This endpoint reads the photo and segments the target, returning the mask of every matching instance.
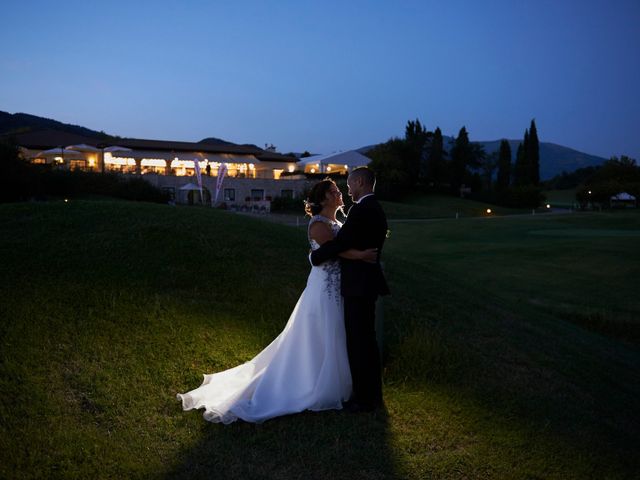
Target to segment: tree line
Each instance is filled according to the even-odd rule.
[[[50,164],[31,164],[21,159],[18,147],[14,143],[0,141],[0,202],[10,202],[53,199],[67,197],[78,197],[90,195],[96,195],[133,200],[165,203],[169,200],[167,194],[143,179],[135,177],[131,178],[114,173],[83,172],[79,170],[71,171],[55,168]]]
[[[640,199],[640,167],[634,159],[624,155],[619,158],[615,156],[608,160],[601,166],[595,168],[584,180],[579,186],[576,192],[576,199],[580,207],[584,209],[590,206],[597,206],[606,208],[611,207],[611,197],[623,192],[634,196],[636,200]]]
[[[446,142],[439,127],[432,131],[427,130],[417,118],[407,122],[404,138],[394,138],[371,149],[367,154],[372,160],[371,167],[377,172],[379,194],[388,199],[397,199],[412,191],[431,191],[472,197],[510,206],[536,208],[542,201],[539,170],[539,141],[535,120],[531,121],[530,127],[526,129],[513,163],[511,149],[508,140],[502,140],[498,151],[488,154],[481,145],[470,141],[467,129],[463,125],[457,136]]]

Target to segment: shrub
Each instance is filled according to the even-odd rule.
[[[15,201],[23,201],[31,199],[45,199],[49,196],[58,197],[72,197],[84,195],[100,195],[131,200],[164,203],[168,202],[169,198],[168,194],[155,187],[140,177],[128,177],[115,173],[103,173],[65,170],[53,168],[49,165],[36,165],[27,163],[20,158],[18,149],[13,145],[0,142],[0,202]]]
[[[304,212],[304,206],[303,201],[299,198],[292,198],[276,196],[272,199],[271,204],[271,211],[289,212],[302,213]]]
[[[1,142],[0,145],[0,202],[4,202],[23,201],[38,196],[40,191],[40,183],[39,172],[43,170],[42,166],[31,165],[23,161],[20,157],[18,147],[10,143]]]

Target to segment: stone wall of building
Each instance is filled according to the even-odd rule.
[[[229,208],[235,207],[239,208],[251,202],[268,200],[278,197],[303,198],[304,193],[309,190],[313,183],[305,179],[285,179],[243,178],[225,177],[222,184],[217,201],[219,203],[225,202]],[[177,176],[153,174],[146,174],[141,177],[153,185],[169,192],[177,203],[189,203],[189,191],[179,190],[187,184],[198,184],[195,176]],[[202,180],[203,186],[215,199],[217,178],[203,175]],[[199,191],[197,195],[199,201]]]

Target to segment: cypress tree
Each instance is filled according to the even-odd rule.
[[[523,144],[523,163],[522,172],[523,176],[521,185],[527,185],[531,183],[530,174],[531,170],[530,165],[529,150],[530,148],[529,133],[528,129],[525,129]]]
[[[446,176],[445,159],[446,153],[444,149],[443,140],[441,129],[437,127],[433,135],[427,165],[427,176],[428,182],[433,183],[434,185],[446,183],[447,181]]]
[[[532,118],[529,133],[528,144],[527,161],[529,169],[529,183],[537,186],[540,182],[539,165],[539,143],[535,121],[536,120]]]
[[[426,131],[419,120],[419,118],[414,121],[408,121],[405,130],[405,142],[408,148],[408,155],[406,159],[408,171],[412,180],[414,186],[418,180],[425,180],[424,175],[426,172],[425,164],[427,155],[426,154],[427,144],[431,133]]]
[[[514,186],[521,186],[525,184],[526,170],[525,165],[523,144],[519,143],[516,155],[516,159],[514,175],[513,182]]]
[[[471,162],[473,154],[466,129],[463,125],[455,141],[453,147],[451,150],[451,161],[452,187],[457,190],[464,183],[467,171],[467,167]]]
[[[529,153],[530,143],[529,131],[526,128],[523,142],[519,146],[516,158],[516,165],[514,179],[514,185],[519,186],[529,185],[531,182],[530,173],[531,173]]]
[[[496,184],[496,190],[501,191],[505,191],[509,187],[511,178],[511,151],[509,143],[507,140],[502,140],[500,145],[498,161],[498,170]]]

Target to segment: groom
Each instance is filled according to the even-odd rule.
[[[387,223],[385,215],[374,194],[376,178],[373,172],[365,166],[352,170],[347,180],[348,191],[354,203],[349,211],[347,219],[334,240],[325,243],[311,254],[312,265],[317,266],[328,260],[337,258],[338,254],[351,248],[362,250],[373,248],[379,249],[376,263],[367,263],[362,261],[341,259],[341,292],[344,299],[344,315],[348,354],[353,386],[353,393],[351,399],[345,403],[345,408],[351,412],[370,411],[382,406],[381,366],[375,331],[375,305],[378,295],[387,295],[389,290],[380,265],[380,256],[387,232]]]

